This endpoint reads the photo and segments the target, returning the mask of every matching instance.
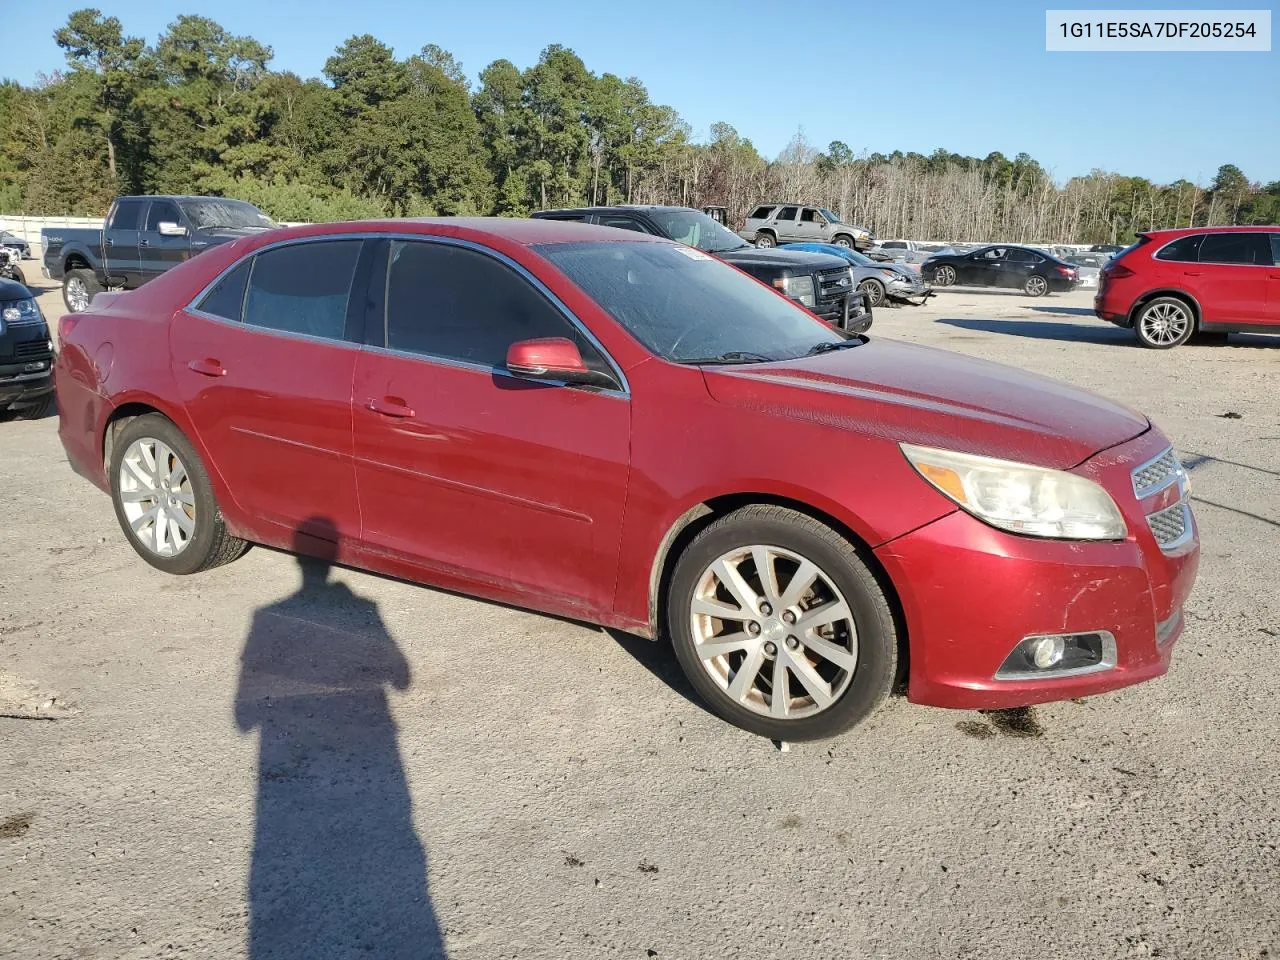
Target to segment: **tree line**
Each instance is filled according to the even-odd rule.
[[[0,214],[101,215],[113,197],[127,193],[214,194],[247,199],[281,221],[318,221],[385,216],[496,214],[519,216],[541,208],[592,203],[664,203],[726,206],[735,224],[760,200],[789,200],[822,204],[883,237],[1042,242],[1127,242],[1137,230],[1176,226],[1280,221],[1280,182],[1252,183],[1236,165],[1222,165],[1207,188],[1184,180],[1169,184],[1097,170],[1061,185],[1029,155],[972,157],[947,152],[868,154],[837,140],[820,151],[799,135],[771,161],[728,123],[715,123],[702,143],[673,107],[653,103],[639,78],[593,73],[573,51],[555,44],[544,49],[537,63],[522,70],[506,59],[488,64],[472,84],[453,55],[432,43],[404,59],[371,35],[351,36],[333,52],[318,79],[270,69],[272,50],[251,37],[232,35],[210,18],[182,14],[152,45],[125,33],[119,19],[86,8],[72,13],[52,39],[64,51],[68,67],[31,86],[0,82]]]

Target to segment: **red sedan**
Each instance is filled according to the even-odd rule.
[[[334,556],[348,564],[653,637],[668,636],[693,685],[722,717],[762,735],[793,740],[829,736],[858,722],[903,680],[911,701],[947,707],[1007,707],[1100,693],[1164,674],[1197,568],[1198,542],[1183,471],[1167,438],[1142,415],[1054,380],[933,349],[842,333],[738,270],[693,248],[630,232],[549,221],[447,219],[310,226],[270,232],[207,251],[132,293],[100,295],[89,312],[62,318],[56,374],[61,438],[74,469],[111,495],[125,536],[146,562],[174,574],[191,574],[237,558],[251,542]]]

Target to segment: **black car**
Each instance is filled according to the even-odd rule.
[[[1050,292],[1065,292],[1074,288],[1079,280],[1077,268],[1044,252],[1026,247],[1006,245],[989,245],[965,254],[937,254],[925,261],[921,268],[922,276],[936,286],[967,285],[1021,289],[1029,296],[1038,297]]]
[[[53,357],[49,331],[34,294],[25,285],[0,278],[0,417],[10,413],[32,418],[44,417],[53,411],[55,403],[51,369]]]
[[[681,207],[652,205],[636,206],[621,205],[548,210],[532,213],[533,218],[586,222],[664,237],[714,255],[780,291],[826,321],[851,333],[864,333],[873,323],[872,309],[865,293],[856,289],[848,261],[829,254],[757,248],[702,211]]]
[[[31,257],[29,244],[21,237],[9,231],[0,230],[0,248],[6,248],[14,250],[18,252],[22,259],[30,259]]]

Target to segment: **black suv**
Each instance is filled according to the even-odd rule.
[[[32,418],[44,417],[53,411],[55,403],[51,371],[53,357],[49,332],[44,317],[32,292],[24,285],[0,277],[0,417],[10,412]]]
[[[848,261],[833,255],[777,249],[758,249],[703,212],[685,207],[625,205],[546,210],[533,213],[534,218],[585,222],[664,237],[714,255],[777,289],[821,318],[851,333],[864,333],[872,324],[872,311],[864,293],[856,289]]]

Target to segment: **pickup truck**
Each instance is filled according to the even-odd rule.
[[[853,333],[864,333],[873,323],[872,308],[864,292],[855,289],[849,263],[829,254],[772,249],[758,249],[702,211],[683,207],[648,205],[620,205],[548,210],[533,212],[532,218],[577,221],[636,231],[671,239],[714,255],[778,290],[830,324]]]
[[[62,281],[64,304],[72,314],[86,311],[95,295],[104,290],[130,290],[139,287],[174,266],[211,247],[279,226],[258,208],[243,201],[217,197],[173,196],[129,196],[116,199],[107,213],[102,229],[44,228],[41,234],[44,255],[42,271],[45,278]]]

